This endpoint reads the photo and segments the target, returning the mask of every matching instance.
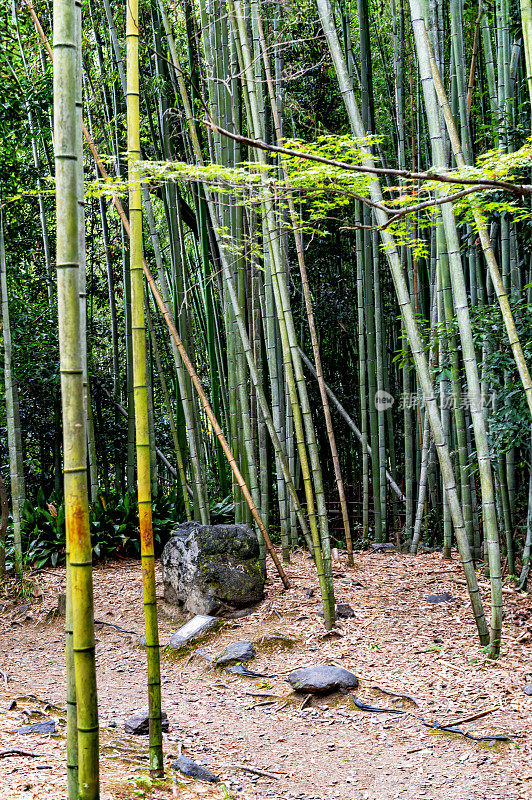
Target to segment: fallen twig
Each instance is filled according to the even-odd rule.
[[[351,695],[356,707],[364,711],[380,713],[392,713],[411,717],[421,722],[425,727],[439,731],[459,734],[465,738],[475,741],[491,741],[508,742],[512,741],[511,737],[501,734],[477,736],[452,725],[442,725],[438,723],[428,722],[421,716],[409,713],[409,712],[397,709],[389,709],[371,706],[360,701],[353,695]],[[468,720],[461,720],[462,723]]]
[[[279,779],[277,775],[254,767],[250,767],[242,764],[232,764],[231,767],[237,769],[238,769],[275,780]]]
[[[304,709],[304,708],[310,700],[312,696],[311,694],[308,694],[304,699],[300,705],[300,711]]]
[[[410,701],[419,708],[419,703],[416,699],[409,695],[388,690],[384,689],[379,686],[374,684],[369,688],[375,689],[389,696],[394,697],[406,699]]]
[[[464,717],[448,722],[450,726],[467,723],[481,718],[500,709],[500,706],[494,706],[494,707],[472,714],[466,717]]]
[[[32,758],[37,756],[38,754],[32,752],[26,751],[16,748],[9,749],[0,751],[0,758],[15,756],[28,757]]]
[[[125,629],[113,623],[108,622],[94,619],[94,625],[102,625],[111,627],[121,632],[137,636],[141,635],[137,632]]]

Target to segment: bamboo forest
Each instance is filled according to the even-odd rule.
[[[35,800],[330,800],[532,800],[532,0],[2,0],[0,13],[0,798]]]

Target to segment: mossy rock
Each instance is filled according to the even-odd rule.
[[[242,608],[255,604],[262,599],[266,574],[260,555],[258,540],[254,531],[248,525],[218,525],[208,526],[193,522],[187,522],[175,529],[161,556],[165,602],[176,605],[192,614],[212,614],[223,607]]]

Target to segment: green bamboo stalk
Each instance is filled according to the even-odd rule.
[[[526,397],[529,408],[532,415],[532,380],[518,335],[508,297],[492,246],[489,232],[481,211],[473,195],[471,195],[470,203],[491,280],[493,284],[501,310],[509,341]],[[462,150],[443,84],[425,31],[421,30],[421,34],[425,40],[429,49],[430,67],[434,83],[434,87],[443,110],[448,133],[450,137],[455,160],[459,168],[467,166]]]
[[[485,422],[482,407],[480,385],[470,320],[465,282],[453,209],[448,203],[441,207],[453,293],[462,349],[480,475],[483,513],[490,568],[490,577],[492,601],[491,614],[490,651],[492,658],[499,654],[502,617],[502,595],[501,572],[498,531],[493,480]],[[420,0],[410,0],[410,6],[426,109],[426,113],[431,140],[432,158],[436,168],[442,169],[446,166],[442,143],[436,95],[431,73],[431,62],[429,52],[430,43],[426,31]]]
[[[368,452],[370,448],[368,443],[367,376],[366,345],[364,321],[365,317],[364,288],[363,233],[360,227],[362,216],[359,203],[357,203],[355,213],[356,235],[356,281],[357,303],[357,329],[359,386],[362,456],[362,538],[365,543],[369,540],[369,467]]]
[[[73,686],[69,686],[69,723],[77,722],[78,756],[78,779],[76,788],[76,767],[73,759],[68,761],[68,784],[72,799],[92,800],[99,797],[98,734],[92,578],[92,554],[88,516],[86,419],[83,379],[83,308],[80,303],[80,286],[84,285],[79,272],[83,267],[80,229],[82,220],[80,190],[80,174],[83,165],[79,164],[81,136],[80,110],[77,106],[81,64],[81,8],[70,0],[54,0],[54,141],[56,180],[56,251],[61,384],[64,451],[64,487],[67,545],[70,580],[66,600],[71,599],[72,617],[72,645],[75,679],[76,711],[72,706]],[[74,736],[69,733],[70,756]],[[67,651],[67,667],[71,658]]]
[[[489,635],[465,530],[463,516],[458,497],[451,458],[445,441],[439,413],[421,339],[396,246],[392,236],[384,226],[388,219],[385,213],[377,207],[374,212],[377,223],[381,226],[381,239],[386,251],[406,333],[412,353],[431,426],[440,464],[444,486],[446,490],[471,602],[480,640],[484,646],[489,642]],[[333,19],[329,0],[317,0],[319,15],[333,61],[341,92],[354,135],[363,139],[364,128],[352,86],[341,51]],[[368,185],[373,203],[382,203],[382,193],[378,179],[372,179]],[[364,165],[373,168],[375,162],[365,146],[362,150]]]
[[[340,503],[349,564],[353,566],[353,552],[348,510],[340,464],[324,380],[311,296],[302,243],[298,228],[297,216],[292,193],[288,193],[288,204],[303,289],[305,305],[321,399],[322,403]],[[278,146],[282,145],[282,135],[281,124],[276,100],[264,33],[260,16],[256,10],[256,24],[265,71],[276,135]],[[284,178],[288,183],[288,171],[285,158],[281,158],[281,162]]]
[[[523,32],[524,45],[526,69],[526,77],[530,102],[532,105],[532,4],[531,0],[520,0],[521,23]]]
[[[4,219],[3,212],[0,208],[0,285],[4,358],[4,378],[8,443],[10,472],[15,562],[14,566],[16,574],[20,576],[22,572],[22,563],[21,514],[25,499],[25,486],[19,404],[18,386],[14,372],[7,278],[4,236]]]
[[[150,335],[152,350],[165,407],[176,456],[177,470],[181,487],[186,517],[189,522],[192,518],[192,513],[182,451],[180,445],[168,387],[165,375],[157,341],[156,333],[154,329],[149,308],[149,302],[146,305],[146,317]]]
[[[527,522],[526,527],[526,535],[525,544],[523,549],[522,562],[522,567],[519,579],[518,587],[519,591],[526,591],[532,558],[532,467],[531,467],[529,479],[528,494]],[[531,443],[529,453],[532,453],[532,425],[531,428]]]
[[[137,466],[138,501],[141,545],[141,554],[148,671],[150,773],[153,777],[162,777],[164,773],[162,741],[160,666],[155,578],[150,476],[150,448],[148,424],[148,407],[146,377],[146,340],[144,316],[144,292],[141,191],[138,162],[140,158],[139,106],[138,0],[128,0],[126,14],[127,69],[127,113],[128,167],[130,222],[130,253],[131,313]]]

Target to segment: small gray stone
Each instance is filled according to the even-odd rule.
[[[524,691],[526,695],[532,696],[532,684],[527,684],[523,686],[523,691]]]
[[[336,616],[340,618],[353,618],[355,615],[354,611],[351,606],[347,603],[340,603],[336,605]]]
[[[335,606],[336,612],[336,618],[352,618],[355,616],[354,611],[351,606],[347,603],[340,603]],[[324,613],[322,609],[318,612],[318,616],[324,617]]]
[[[56,727],[54,720],[47,720],[42,722],[25,725],[18,729],[16,732],[23,735],[34,734],[48,734],[55,733]]]
[[[454,597],[448,592],[442,592],[444,593],[430,595],[426,598],[426,602],[431,604],[444,603],[452,603],[456,602]]]
[[[126,733],[136,735],[145,735],[149,733],[149,712],[146,708],[137,712],[126,721],[124,727]],[[163,710],[162,715],[162,731],[168,731],[169,727],[167,715]]]
[[[239,662],[252,660],[255,656],[256,652],[251,642],[246,640],[242,641],[239,641],[229,644],[216,660],[216,666],[224,666]]]
[[[217,618],[207,615],[196,615],[171,636],[168,647],[176,649],[182,647],[192,640],[201,636],[213,628],[217,622]]]
[[[315,666],[296,670],[289,675],[287,680],[296,691],[314,694],[325,694],[340,690],[348,690],[358,688],[358,679],[354,674],[342,668],[328,665],[317,665]]]
[[[233,666],[226,666],[225,670],[229,673],[252,678],[272,678],[277,676],[262,673],[258,673],[250,670],[242,664],[239,663]]]
[[[172,762],[172,767],[181,771],[184,775],[201,780],[213,783],[217,783],[220,782],[219,777],[215,775],[208,769],[199,765],[190,758],[186,756],[181,756]]]

